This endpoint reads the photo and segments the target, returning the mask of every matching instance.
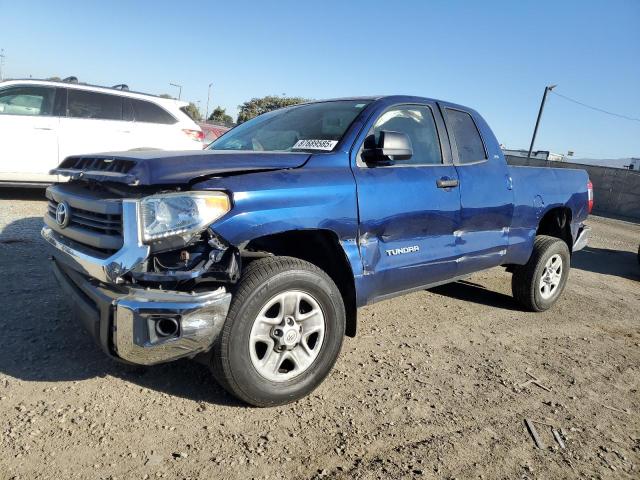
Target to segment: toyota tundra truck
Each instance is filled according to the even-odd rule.
[[[68,157],[53,172],[69,180],[47,188],[48,207],[41,236],[52,246],[52,268],[76,315],[107,355],[131,364],[150,365],[190,357],[208,364],[216,380],[230,393],[253,406],[271,406],[291,402],[308,394],[326,378],[338,356],[345,336],[357,335],[357,307],[453,281],[499,265],[511,272],[513,297],[527,310],[544,311],[559,299],[567,282],[572,254],[586,246],[589,228],[583,224],[593,205],[592,188],[586,172],[580,170],[508,166],[492,130],[475,110],[453,103],[412,96],[388,96],[317,101],[269,112],[233,128],[203,151],[111,153]],[[395,318],[396,322],[413,322],[413,318]]]

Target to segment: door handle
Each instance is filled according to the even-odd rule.
[[[34,127],[34,129],[39,130],[44,130],[48,131],[52,130],[52,128],[44,127]]]
[[[460,184],[459,183],[458,179],[454,179],[447,177],[442,177],[436,181],[436,184],[438,188],[452,188],[456,187]]]

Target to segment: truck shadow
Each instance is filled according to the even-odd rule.
[[[603,275],[608,275],[640,281],[640,267],[637,254],[633,252],[589,247],[585,247],[582,251],[576,252],[572,259],[571,267]],[[430,292],[451,298],[507,310],[518,311],[524,311],[512,296],[490,290],[479,284],[468,281],[463,280],[429,289]]]
[[[146,388],[200,402],[208,402],[230,406],[245,406],[223,390],[214,380],[207,367],[194,361],[184,360],[147,368],[133,368],[119,363],[107,357],[74,318],[50,269],[48,248],[39,235],[42,224],[41,217],[30,217],[12,222],[0,231],[0,304],[2,308],[0,319],[0,373],[23,381],[40,382],[63,382],[87,380],[97,377],[113,376]]]
[[[482,285],[472,282],[464,280],[459,281],[443,285],[429,289],[430,292],[451,298],[475,303],[501,309],[515,311],[522,311],[521,307],[512,296],[490,290]]]
[[[574,268],[603,275],[610,275],[637,281],[640,280],[640,266],[637,253],[627,251],[597,248],[587,246],[583,250],[576,252],[572,259],[571,267]]]

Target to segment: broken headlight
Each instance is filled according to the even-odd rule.
[[[225,193],[217,191],[210,192],[189,192],[153,195],[140,200],[142,223],[142,231],[143,241],[149,242],[170,237],[182,237],[186,243],[195,235],[199,233],[213,222],[229,211],[231,206],[229,197]]]

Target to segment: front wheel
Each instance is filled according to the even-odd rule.
[[[290,257],[271,257],[254,261],[245,271],[233,297],[227,318],[212,354],[212,370],[219,383],[233,395],[254,406],[271,406],[289,403],[307,395],[319,385],[331,370],[340,352],[345,330],[345,311],[341,295],[336,285],[327,274],[310,263]]]
[[[539,312],[549,309],[557,300],[565,287],[570,268],[570,254],[567,244],[562,240],[555,237],[540,235],[535,238],[533,252],[527,264],[513,268],[512,287],[513,296],[528,310]]]

